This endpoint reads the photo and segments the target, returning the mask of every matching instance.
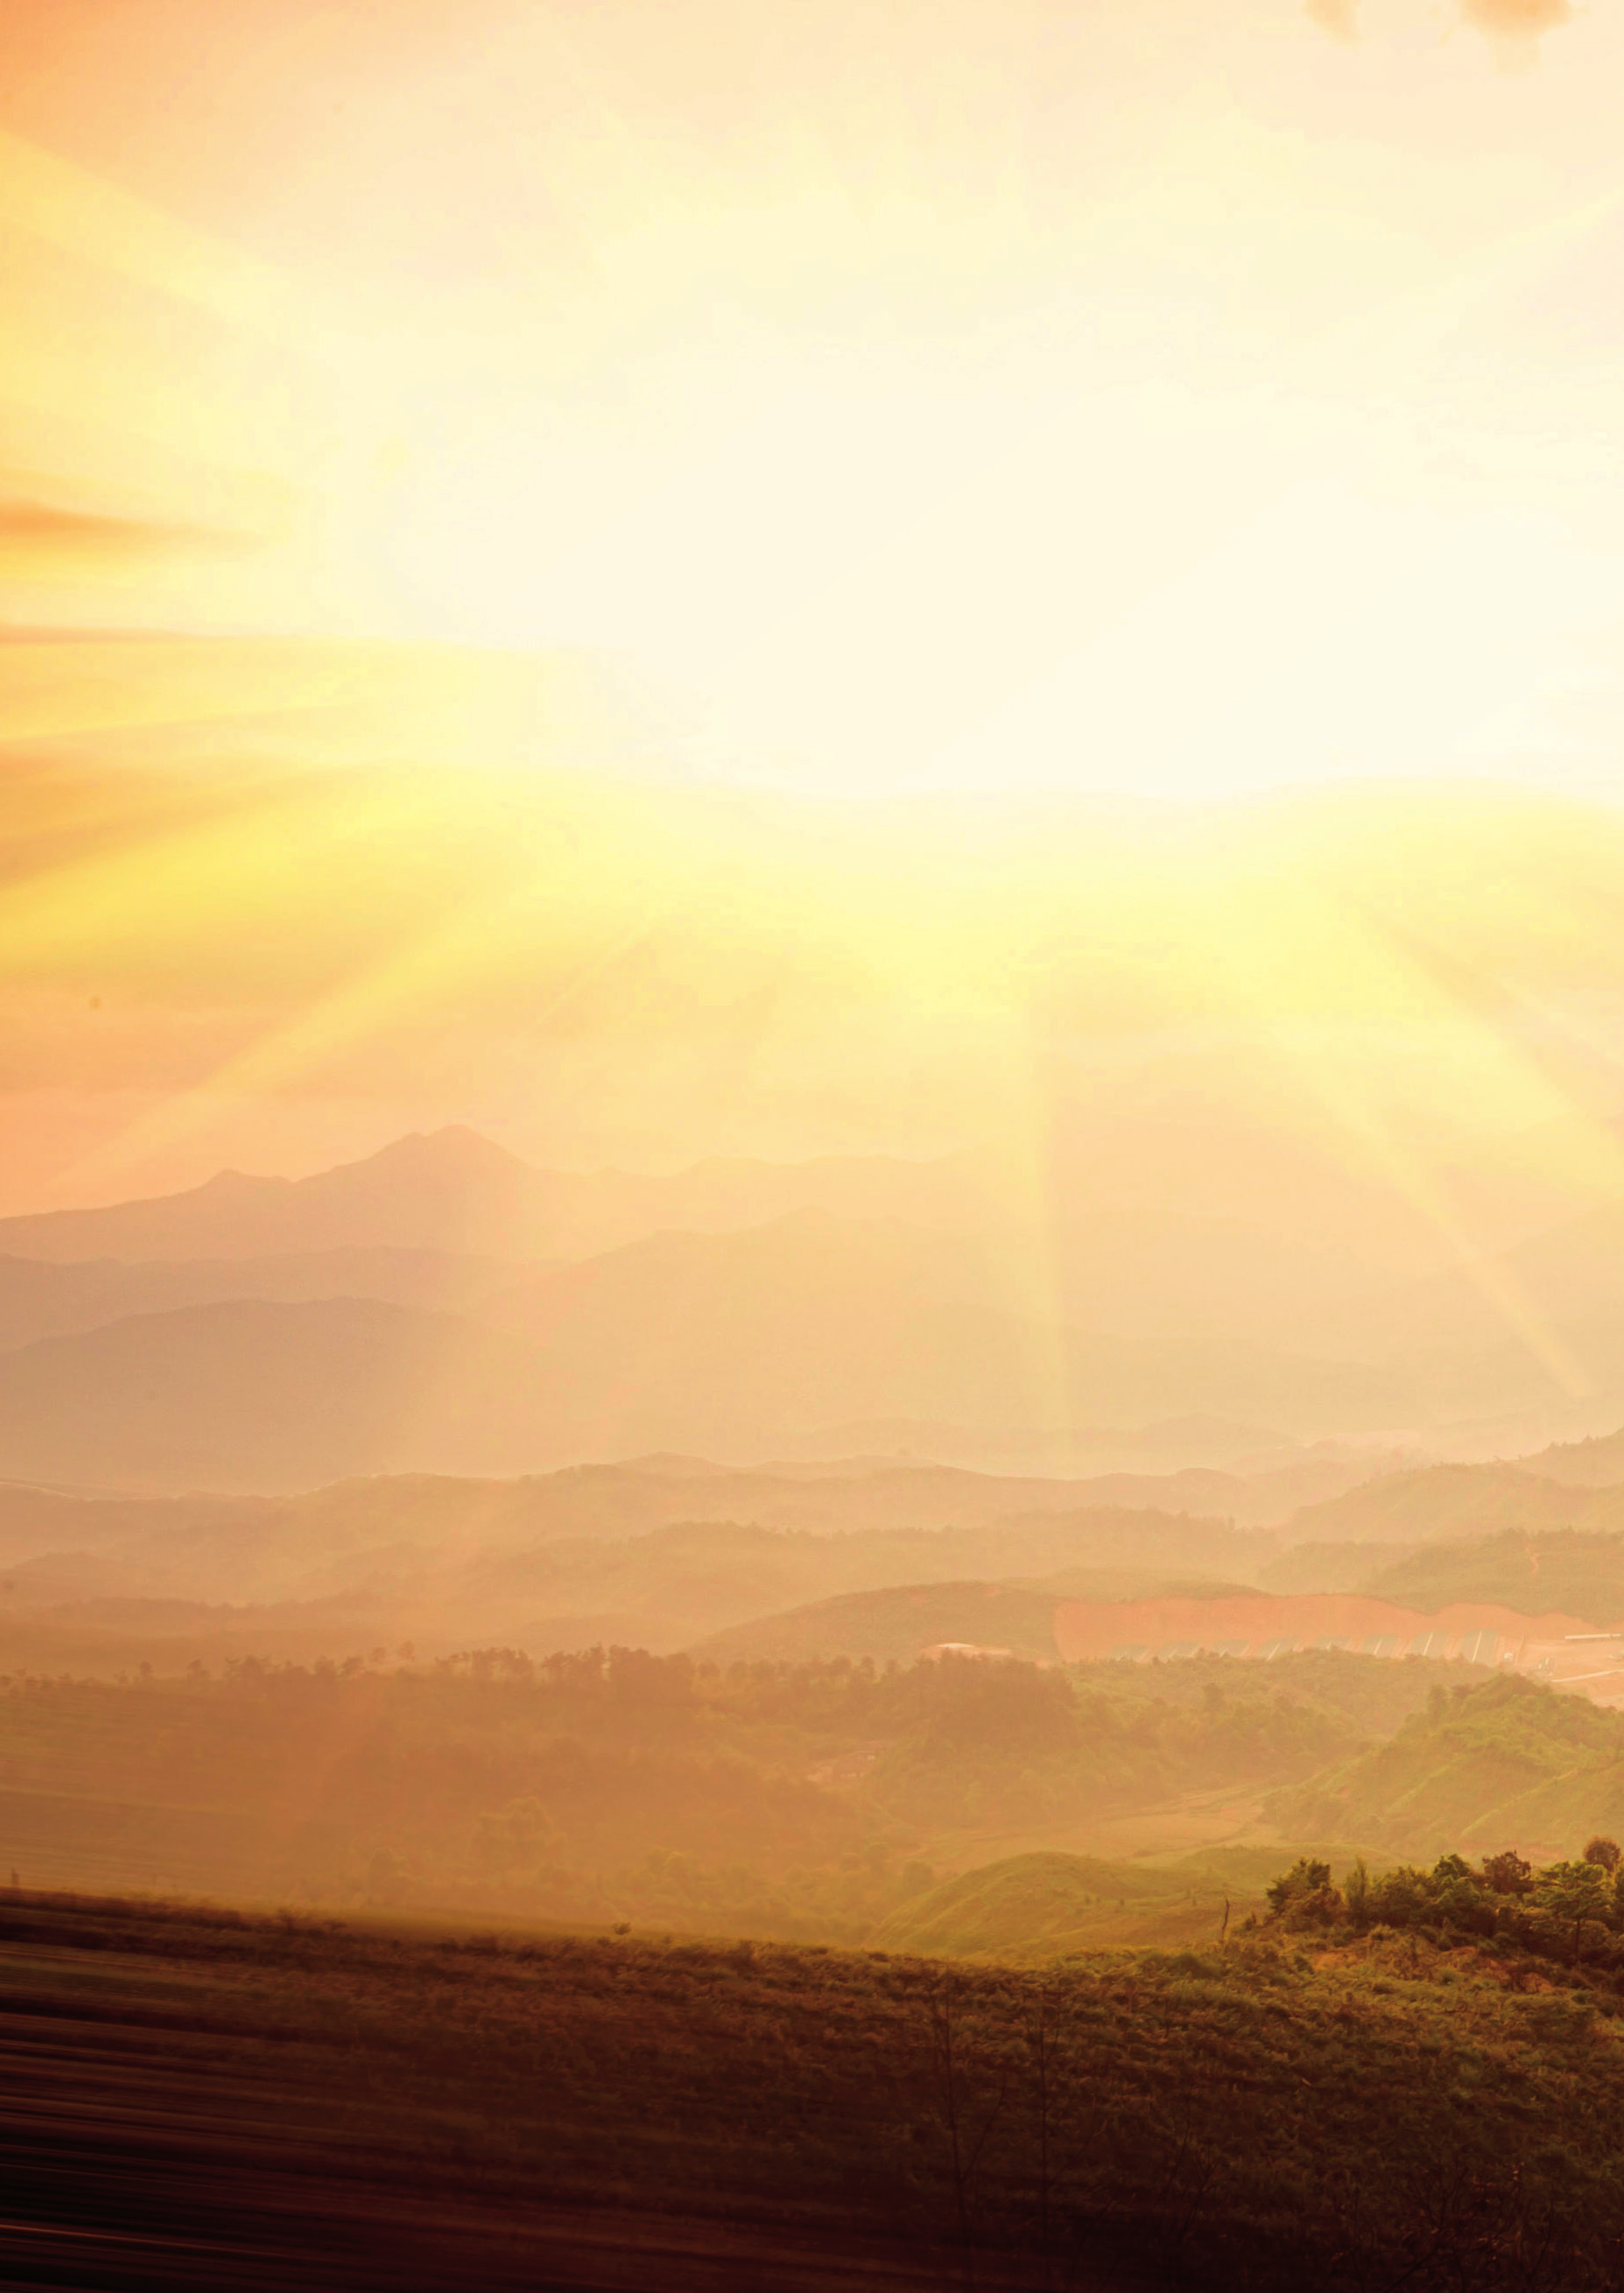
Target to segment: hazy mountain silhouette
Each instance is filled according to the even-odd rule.
[[[838,1459],[864,1455],[897,1459],[926,1458],[981,1471],[1062,1474],[1069,1477],[1105,1473],[1168,1473],[1199,1466],[1250,1475],[1301,1461],[1301,1445],[1277,1430],[1215,1416],[1181,1416],[1137,1426],[994,1426],[892,1418],[856,1420],[828,1426],[796,1439],[791,1453],[799,1459]]]
[[[1141,1543],[1165,1538],[1167,1517],[1192,1544],[1179,1549],[1177,1566],[1209,1552],[1216,1516],[1234,1523],[1247,1551],[1265,1549],[1250,1532],[1283,1524],[1298,1507],[1296,1474],[1267,1474],[1250,1480],[1219,1474],[1062,1479],[992,1475],[939,1466],[849,1461],[835,1467],[734,1469],[696,1459],[653,1458],[504,1479],[394,1474],[344,1480],[289,1496],[190,1495],[174,1496],[91,1495],[21,1486],[0,1486],[0,1563],[9,1569],[42,1555],[114,1551],[184,1571],[189,1592],[219,1600],[286,1596],[295,1575],[347,1554],[400,1544],[446,1559],[613,1544],[683,1526],[735,1524],[739,1538],[767,1539],[780,1573],[797,1539],[818,1543],[822,1574],[782,1582],[782,1607],[802,1593],[882,1584],[921,1573],[910,1554],[921,1535],[978,1539],[925,1565],[925,1573],[1051,1569],[1078,1556],[1075,1524],[1063,1551],[1053,1548],[1051,1517],[1108,1516],[1119,1540],[1124,1520],[1139,1521]],[[890,1538],[884,1574],[838,1574],[843,1552],[853,1567],[856,1538]],[[1348,1460],[1315,1465],[1316,1477],[1348,1486],[1360,1468]]]
[[[487,1303],[483,1317],[540,1342],[626,1395],[627,1436],[637,1446],[689,1444],[707,1450],[769,1446],[783,1430],[854,1415],[868,1404],[901,1415],[958,1415],[975,1409],[1025,1422],[1054,1387],[1054,1345],[1038,1328],[997,1310],[990,1275],[963,1243],[892,1220],[850,1220],[804,1210],[763,1226],[721,1236],[666,1232],[577,1265],[547,1270]]]
[[[1547,1529],[1581,1526],[1624,1527],[1624,1485],[1566,1486],[1544,1473],[1544,1461],[1555,1453],[1547,1451],[1515,1463],[1448,1463],[1377,1478],[1333,1499],[1305,1507],[1292,1518],[1293,1536],[1323,1543],[1416,1543],[1484,1534],[1506,1528]],[[1624,1472],[1615,1453],[1614,1472]],[[1604,1451],[1606,1444],[1580,1445]]]
[[[1020,1575],[1050,1614],[1056,1597],[1123,1598],[1178,1577],[1247,1575],[1273,1547],[1269,1535],[1184,1515],[1091,1503],[1088,1484],[1046,1484],[927,1471],[832,1476],[821,1480],[632,1465],[494,1484],[416,1478],[352,1481],[298,1498],[76,1499],[0,1491],[0,1628],[190,1632],[241,1649],[245,1634],[318,1648],[332,1631],[387,1642],[521,1644],[539,1652],[602,1641],[670,1649],[707,1633],[836,1595]],[[970,1635],[922,1616],[907,1654],[933,1640]],[[904,1598],[888,1630],[909,1632]]]
[[[178,1263],[158,1260],[127,1262],[111,1258],[74,1262],[0,1256],[0,1349],[20,1347],[39,1339],[85,1330],[134,1315],[158,1313],[182,1307],[253,1298],[293,1302],[342,1297],[366,1297],[434,1310],[467,1308],[513,1282],[511,1263],[435,1250],[349,1248],[251,1259],[201,1259]]]
[[[640,1446],[683,1443],[733,1453],[867,1415],[987,1425],[1164,1418],[1192,1405],[1243,1414],[1249,1406],[1290,1427],[1343,1430],[1402,1414],[1408,1394],[1380,1373],[1210,1341],[1136,1341],[1067,1328],[1020,1311],[1007,1267],[995,1247],[890,1220],[851,1220],[809,1210],[732,1236],[659,1235],[580,1265],[549,1268],[483,1306],[481,1317],[538,1340],[587,1373],[619,1377],[640,1398],[626,1430]]]
[[[49,1552],[127,1545],[147,1553],[216,1552],[228,1569],[235,1554],[271,1550],[300,1560],[403,1538],[424,1549],[455,1553],[502,1552],[557,1542],[618,1541],[686,1521],[747,1521],[766,1530],[823,1536],[983,1527],[1016,1512],[1024,1517],[1087,1506],[1093,1485],[1085,1480],[990,1475],[946,1467],[853,1462],[815,1467],[731,1468],[699,1458],[650,1457],[503,1479],[414,1474],[346,1479],[288,1496],[193,1495],[158,1497],[100,1495],[0,1483],[0,1561]],[[1145,1506],[1156,1505],[1156,1484],[1146,1482]]]
[[[416,1466],[511,1472],[578,1447],[581,1410],[569,1374],[522,1341],[458,1318],[367,1300],[327,1300],[301,1304],[235,1300],[124,1319],[82,1334],[47,1340],[0,1357],[0,1469],[12,1478],[136,1489],[294,1489],[348,1474]]]
[[[1552,1227],[1466,1266],[1322,1304],[1276,1326],[1277,1339],[1289,1345],[1311,1344],[1340,1358],[1385,1365],[1412,1385],[1421,1406],[1433,1419],[1517,1413],[1547,1403],[1570,1404],[1577,1394],[1624,1388],[1624,1293],[1617,1273],[1624,1251],[1624,1205],[1608,1204]]]
[[[312,1432],[261,1425],[255,1396],[289,1390],[290,1325],[238,1316],[215,1324],[214,1423],[184,1434],[192,1378],[184,1333],[152,1327],[83,1350],[0,1364],[0,1471],[96,1486],[287,1487],[349,1471],[440,1467],[497,1473],[671,1447],[732,1458],[843,1445],[828,1430],[869,1424],[979,1429],[980,1438],[1044,1426],[1055,1438],[1027,1454],[1063,1470],[1072,1433],[1190,1417],[1269,1423],[1289,1441],[1489,1415],[1479,1453],[1552,1386],[1525,1342],[1485,1329],[1481,1297],[1451,1276],[1280,1321],[1282,1294],[1341,1284],[1390,1260],[1400,1237],[1367,1188],[1345,1187],[1342,1211],[1371,1244],[1369,1259],[1309,1240],[1317,1162],[1294,1150],[1195,1184],[1192,1138],[1173,1123],[1136,1176],[1122,1140],[1089,1172],[1101,1191],[1058,1202],[1051,1247],[998,1218],[990,1171],[970,1155],[920,1164],[870,1156],[789,1165],[715,1161],[668,1178],[542,1172],[462,1127],[401,1139],[371,1157],[295,1182],[224,1173],[188,1194],[0,1222],[0,1342],[14,1347],[236,1299],[304,1303]],[[397,1342],[404,1325],[313,1309],[345,1297],[461,1317],[487,1332]],[[452,1380],[441,1414],[424,1410],[434,1360],[472,1357],[500,1332],[511,1342],[478,1406]],[[1596,1215],[1581,1238],[1519,1244],[1523,1276],[1545,1247],[1557,1279],[1604,1252]],[[1530,1421],[1530,1434],[1588,1430],[1593,1415]],[[1592,1271],[1586,1293],[1601,1311],[1606,1283]],[[1160,1200],[1174,1171],[1191,1202]],[[1282,1336],[1265,1343],[1252,1333],[1273,1316]],[[1211,1459],[1232,1454],[1223,1426]],[[137,1390],[155,1414],[143,1431]]]
[[[0,1253],[60,1261],[109,1257],[134,1260],[251,1258],[345,1248],[429,1250],[519,1260],[601,1251],[667,1226],[731,1228],[810,1204],[867,1215],[906,1209],[917,1219],[972,1198],[968,1179],[957,1165],[854,1157],[789,1164],[715,1160],[667,1178],[606,1171],[578,1175],[538,1171],[467,1128],[452,1126],[432,1134],[404,1137],[367,1159],[295,1180],[226,1171],[184,1193],[93,1209],[51,1211],[0,1220]]]
[[[1523,1460],[1528,1470],[1553,1481],[1575,1488],[1603,1488],[1624,1483],[1624,1428],[1608,1434],[1574,1442],[1551,1445]]]
[[[138,1316],[0,1354],[0,1475],[105,1487],[292,1488],[356,1471],[430,1470],[500,1474],[671,1447],[743,1459],[772,1452],[804,1430],[869,1413],[952,1422],[1159,1420],[1193,1402],[1239,1414],[1261,1402],[1278,1423],[1306,1430],[1355,1430],[1376,1414],[1399,1417],[1403,1398],[1380,1373],[1262,1353],[1238,1344],[1136,1342],[1057,1328],[1001,1309],[998,1277],[970,1244],[891,1220],[848,1220],[811,1210],[734,1234],[662,1234],[594,1259],[534,1275],[459,1317],[344,1298],[273,1304],[240,1300]]]

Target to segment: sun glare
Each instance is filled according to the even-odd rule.
[[[1566,58],[1519,85],[1520,150],[1498,148],[1507,85],[1484,61],[1456,60],[1454,146],[1419,149],[1393,104],[1418,59],[1402,21],[1373,13],[1357,58],[1310,31],[1283,48],[1240,36],[1234,85],[1197,79],[1176,101],[1104,30],[1130,136],[1088,113],[1092,154],[1019,140],[1048,128],[1022,33],[1006,50],[970,9],[948,110],[867,123],[826,93],[702,141],[647,134],[586,35],[556,17],[489,29],[479,61],[356,87],[344,141],[247,201],[244,245],[13,134],[0,148],[22,285],[48,324],[12,338],[5,373],[42,452],[169,494],[171,517],[243,522],[255,550],[202,565],[157,547],[127,596],[148,625],[592,657],[661,742],[660,769],[848,796],[1033,789],[1214,798],[1294,781],[1476,772],[1596,786],[1611,770],[1595,699],[1624,596],[1612,466],[1574,464],[1564,416],[1597,377],[1580,340],[1532,382],[1520,351],[1530,308],[1571,302],[1618,213],[1617,167],[1591,134]],[[402,269],[383,186],[424,150],[464,202],[432,290]],[[485,165],[527,103],[554,120],[532,176]],[[1369,121],[1306,138],[1281,112],[1342,103],[1360,83]],[[51,617],[99,620],[88,562],[54,575]],[[187,312],[195,340],[131,326],[141,298]],[[350,220],[330,247],[311,233],[319,182]],[[494,748],[500,766],[535,752],[537,728],[518,719]],[[106,355],[113,354],[129,435],[119,444]]]
[[[1620,2293],[1624,2279],[1624,465],[1620,417],[1624,5],[1514,0],[0,0],[0,2113],[12,2281],[153,2288],[1113,2284]]]

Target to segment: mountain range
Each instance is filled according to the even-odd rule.
[[[1380,1375],[1230,1340],[1124,1338],[1079,1330],[1034,1297],[1009,1238],[976,1223],[969,1164],[851,1160],[793,1166],[715,1163],[667,1180],[540,1173],[469,1131],[400,1140],[367,1161],[295,1182],[227,1174],[179,1196],[0,1221],[0,1472],[18,1479],[112,1489],[295,1490],[359,1472],[513,1473],[672,1447],[738,1458],[793,1450],[829,1427],[863,1419],[1010,1430],[1143,1423],[1198,1406],[1243,1419],[1262,1393],[1288,1430],[1349,1430],[1402,1413],[1402,1395]]]
[[[1199,1194],[1156,1220],[1114,1170],[1115,1207],[1058,1201],[1046,1238],[997,1211],[988,1171],[968,1154],[925,1163],[860,1156],[796,1164],[714,1161],[667,1177],[539,1171],[468,1130],[451,1128],[298,1181],[227,1173],[179,1195],[0,1220],[0,1477],[93,1490],[290,1492],[357,1474],[513,1475],[669,1449],[731,1459],[851,1453],[850,1428],[893,1428],[894,1446],[1004,1465],[1025,1456],[1066,1472],[1143,1463],[1137,1429],[1181,1420],[1208,1428],[1179,1461],[1288,1464],[1307,1441],[1363,1441],[1368,1479],[1399,1446],[1483,1453],[1482,1423],[1454,1442],[1438,1413],[1493,1407],[1514,1447],[1537,1447],[1541,1430],[1597,1434],[1624,1417],[1624,1316],[1608,1351],[1605,1265],[1587,1273],[1589,1390],[1557,1390],[1550,1348],[1484,1336],[1481,1272],[1358,1293],[1391,1238],[1355,1265],[1305,1244],[1293,1279],[1323,1292],[1313,1317],[1281,1312],[1281,1284],[1256,1256],[1257,1201],[1237,1218]],[[1579,1241],[1564,1230],[1516,1244],[1515,1280],[1530,1293],[1596,1255],[1595,1216]],[[1327,1538],[1400,1533],[1327,1519]],[[1135,1301],[1184,1295],[1184,1321]],[[1344,1208],[1369,1226],[1377,1214],[1362,1195]]]
[[[1356,1479],[1367,1466],[1329,1455],[1246,1477],[1208,1471],[1046,1479],[872,1460],[743,1469],[667,1455],[513,1479],[368,1476],[295,1495],[112,1496],[0,1486],[0,1662],[35,1671],[50,1657],[97,1667],[180,1654],[342,1654],[408,1640],[426,1651],[493,1644],[546,1651],[601,1642],[670,1649],[695,1644],[721,1660],[840,1656],[909,1658],[933,1641],[967,1641],[1052,1657],[1055,1603],[1177,1598],[1185,1603],[1266,1592],[1357,1592],[1434,1608],[1471,1598],[1614,1621],[1624,1576],[1624,1487],[1570,1487],[1523,1468],[1446,1466]],[[1361,1541],[1326,1540],[1327,1523],[1373,1531]]]
[[[854,1218],[906,1213],[912,1220],[964,1219],[971,1214],[976,1188],[967,1161],[912,1163],[885,1157],[831,1158],[791,1165],[715,1158],[669,1177],[606,1171],[581,1174],[538,1171],[470,1129],[454,1124],[432,1134],[406,1136],[363,1160],[294,1180],[227,1171],[179,1194],[88,1209],[60,1210],[0,1219],[0,1254],[61,1262],[110,1258],[127,1261],[229,1260],[356,1250],[433,1251],[518,1262],[545,1256],[586,1256],[666,1228],[722,1232],[812,1206]]]

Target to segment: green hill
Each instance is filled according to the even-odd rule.
[[[716,1661],[816,1662],[839,1657],[910,1663],[925,1649],[948,1641],[997,1647],[1022,1657],[1052,1663],[1059,1661],[1053,1630],[1056,1595],[1007,1584],[972,1580],[942,1584],[902,1585],[844,1594],[757,1619],[715,1634],[694,1645],[693,1655]]]
[[[1394,1566],[1397,1560],[1407,1557],[1412,1547],[1366,1541],[1307,1543],[1292,1546],[1262,1566],[1256,1573],[1259,1588],[1280,1594],[1364,1592],[1375,1574]]]
[[[1220,1598],[1255,1589],[1213,1578],[1168,1580],[1141,1569],[1079,1567],[1038,1577],[896,1583],[872,1590],[853,1591],[742,1622],[690,1644],[693,1657],[723,1663],[828,1661],[841,1657],[909,1664],[925,1649],[952,1642],[1000,1649],[1030,1660],[1051,1664],[1060,1661],[1052,1624],[1060,1600],[1116,1601],[1153,1597]],[[860,1540],[846,1537],[841,1544],[855,1547]]]
[[[1624,1829],[1624,1716],[1515,1676],[1501,1676],[1473,1689],[1437,1689],[1392,1739],[1298,1787],[1279,1789],[1268,1803],[1272,1818],[1294,1836],[1357,1839],[1426,1858],[1449,1850],[1496,1852],[1508,1846],[1537,1858],[1557,1855],[1575,1837]]]
[[[1428,1611],[1456,1601],[1491,1600],[1531,1615],[1558,1610],[1605,1628],[1624,1619],[1624,1534],[1572,1529],[1539,1532],[1511,1529],[1470,1541],[1424,1548],[1375,1571],[1359,1587],[1361,1592]]]
[[[1017,1855],[952,1877],[922,1893],[888,1916],[871,1939],[876,1948],[935,1957],[984,1957],[1029,1962],[1120,1945],[1210,1943],[1220,1934],[1226,1899],[1235,1916],[1263,1903],[1264,1865],[1279,1863],[1281,1850],[1264,1850],[1256,1871],[1222,1868],[1201,1860],[1159,1868],[1053,1851]]]

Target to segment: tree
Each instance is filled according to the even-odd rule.
[[[1572,1961],[1577,1962],[1581,1946],[1583,1924],[1588,1917],[1603,1923],[1613,1900],[1607,1871],[1599,1865],[1582,1860],[1555,1864],[1539,1873],[1534,1901],[1555,1916],[1573,1920]]]
[[[1607,1835],[1598,1835],[1588,1840],[1582,1852],[1582,1862],[1596,1867],[1609,1875],[1616,1873],[1620,1867],[1621,1851],[1618,1843]]]
[[[1327,1863],[1303,1856],[1292,1868],[1272,1883],[1266,1891],[1266,1897],[1272,1910],[1278,1916],[1283,1914],[1297,1900],[1318,1893],[1330,1885],[1330,1866]]]
[[[1484,1884],[1495,1893],[1523,1896],[1531,1892],[1533,1884],[1532,1865],[1513,1850],[1507,1850],[1494,1856],[1484,1858],[1482,1868]]]
[[[561,1843],[548,1811],[532,1794],[516,1797],[500,1809],[481,1813],[475,1823],[472,1844],[473,1860],[481,1876],[498,1884],[531,1883],[550,1873],[557,1862]]]

